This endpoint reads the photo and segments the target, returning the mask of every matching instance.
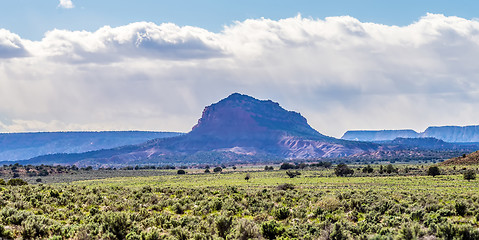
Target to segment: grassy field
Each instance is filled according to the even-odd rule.
[[[175,170],[154,170],[142,172],[141,176],[116,177],[58,183],[17,186],[2,186],[0,198],[0,237],[24,239],[38,238],[43,239],[479,239],[479,184],[478,180],[468,181],[459,174],[432,176],[399,174],[361,174],[357,171],[353,177],[336,177],[331,169],[301,170],[299,177],[289,178],[284,171],[261,171],[257,168],[246,168],[222,173],[203,174],[201,170],[189,170],[189,174],[177,175]],[[251,179],[244,180],[247,173]]]

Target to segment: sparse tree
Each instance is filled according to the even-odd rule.
[[[215,167],[213,170],[215,173],[222,172],[223,169],[220,167]]]
[[[281,170],[295,169],[297,167],[293,164],[289,163],[283,163],[280,167]]]
[[[464,175],[464,179],[469,181],[471,180],[475,180],[476,178],[476,174],[474,170],[470,169],[468,170],[466,170],[463,175]]]
[[[432,166],[430,167],[429,168],[427,174],[427,175],[435,177],[435,176],[440,175],[440,169],[436,166]]]
[[[338,164],[335,169],[335,174],[338,176],[352,175],[354,172],[354,170],[350,169],[346,164],[342,163],[340,164]]]
[[[385,171],[389,174],[393,173],[397,173],[398,170],[395,168],[394,167],[392,164],[388,164],[385,169]]]
[[[182,169],[179,169],[177,172],[178,175],[182,175],[186,174],[186,171]]]
[[[368,165],[362,169],[362,172],[365,173],[371,173],[375,170],[369,165]]]

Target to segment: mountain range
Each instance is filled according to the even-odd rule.
[[[434,138],[453,143],[479,143],[479,125],[473,125],[471,126],[439,126],[429,127],[423,132],[418,133],[418,132],[409,129],[405,130],[356,130],[348,131],[343,135],[341,139],[346,140],[361,141],[376,142],[392,140],[399,138]]]
[[[342,157],[376,150],[380,147],[376,144],[342,140],[322,135],[308,124],[306,119],[297,112],[285,110],[279,104],[269,100],[261,100],[245,95],[234,93],[226,98],[205,108],[201,117],[189,133],[176,137],[156,139],[141,144],[75,154],[55,154],[33,158],[25,162],[33,164],[75,164],[81,166],[108,166],[142,164],[167,165],[190,164],[212,164],[225,162],[244,163],[282,159],[333,157]]]
[[[316,159],[320,158],[339,159],[353,159],[353,161],[388,159],[396,161],[402,159],[413,160],[432,160],[471,152],[479,148],[474,144],[459,144],[445,142],[439,138],[427,137],[416,138],[431,133],[439,136],[459,139],[459,134],[470,139],[475,139],[473,134],[454,127],[430,128],[421,135],[413,130],[363,131],[348,131],[342,140],[323,135],[309,125],[306,119],[300,113],[286,110],[277,103],[270,100],[259,100],[243,94],[235,93],[218,102],[206,107],[196,125],[187,133],[123,132],[77,133],[55,133],[62,136],[62,141],[51,141],[54,133],[15,135],[18,139],[9,141],[19,144],[2,145],[6,152],[29,149],[42,150],[44,155],[39,154],[29,159],[15,162],[23,164],[58,164],[101,167],[113,167],[130,165],[185,165],[265,163],[283,161],[287,159]],[[24,154],[34,154],[33,150]]]
[[[143,143],[149,140],[160,138],[178,136],[183,133],[167,132],[131,131],[101,131],[99,132],[40,132],[18,133],[0,133],[0,161],[11,161],[27,159],[43,155],[61,153],[79,153],[103,149],[108,149],[126,145],[131,145]]]

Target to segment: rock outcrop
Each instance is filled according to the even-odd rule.
[[[284,110],[278,103],[267,100],[261,100],[245,95],[234,93],[226,98],[205,108],[201,117],[189,133],[177,137],[153,140],[143,144],[138,145],[74,155],[50,156],[49,160],[56,159],[78,164],[91,164],[96,163],[100,165],[130,164],[155,164],[159,165],[172,164],[194,164],[243,161],[248,162],[267,161],[273,159],[300,158],[340,157],[353,155],[377,149],[377,144],[341,140],[326,136],[321,134],[310,126],[305,118],[296,112]],[[31,161],[44,161],[47,159],[36,158]]]

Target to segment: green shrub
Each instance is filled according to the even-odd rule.
[[[435,176],[440,175],[440,169],[436,166],[432,166],[430,167],[429,168],[427,174],[427,175],[435,177]]]
[[[29,239],[40,238],[45,237],[49,235],[49,228],[51,224],[50,220],[43,216],[30,215],[22,222],[22,226],[23,228],[21,233],[23,238],[25,239]]]
[[[189,239],[189,231],[186,230],[180,227],[176,227],[178,228],[174,228],[171,232],[173,236],[174,235],[178,240],[185,240]]]
[[[368,165],[362,169],[362,172],[365,173],[371,173],[375,170],[369,165]]]
[[[179,214],[184,214],[184,209],[182,205],[178,203],[177,203],[173,205],[171,209],[174,213]]]
[[[229,232],[232,227],[233,220],[232,217],[229,217],[221,215],[219,216],[218,216],[215,222],[216,223],[216,227],[219,236],[226,239],[226,236]]]
[[[466,214],[467,206],[464,202],[456,202],[454,208],[455,206],[455,208],[457,215],[464,216]]]
[[[398,240],[411,240],[415,239],[416,236],[414,231],[412,227],[408,225],[403,225],[405,226],[402,226],[398,233]]]
[[[137,233],[133,231],[127,234],[125,239],[128,240],[142,240],[142,236]]]
[[[398,171],[399,170],[392,165],[393,164],[388,164],[385,169],[384,171],[385,171],[389,174],[393,173],[397,173]]]
[[[415,221],[422,221],[424,216],[424,214],[423,210],[417,210],[411,213],[411,219]]]
[[[476,174],[474,170],[470,169],[468,170],[466,170],[463,175],[464,179],[469,181],[471,180],[475,180],[476,178]]]
[[[332,228],[331,232],[329,236],[329,239],[334,240],[347,240],[348,238],[349,237],[345,234],[342,226],[341,223],[335,223]]]
[[[124,239],[128,233],[132,225],[132,223],[128,214],[121,212],[108,212],[103,214],[100,228],[102,233],[106,236],[113,236],[114,239]]]
[[[254,222],[247,219],[240,219],[238,225],[236,238],[241,240],[245,240],[257,238],[260,236],[259,231],[255,223]]]
[[[277,186],[277,189],[280,190],[292,190],[294,189],[294,185],[289,183],[283,183],[285,184],[281,184]]]
[[[281,207],[273,210],[273,216],[278,220],[283,220],[289,217],[290,216],[290,212],[289,208],[285,207]]]
[[[7,182],[7,185],[14,186],[20,186],[29,184],[25,181],[26,180],[15,178],[11,179]]]
[[[346,164],[342,163],[339,163],[334,170],[335,174],[335,175],[339,176],[343,176],[350,175],[354,174],[354,170],[350,169]]]
[[[142,240],[155,240],[160,239],[160,233],[158,229],[154,227],[150,229],[149,230],[149,231],[145,233],[142,233]]]
[[[450,240],[454,239],[454,238],[456,234],[457,230],[455,226],[447,222],[448,223],[440,224],[438,225],[437,229],[438,237],[442,237],[443,239]]]
[[[273,220],[265,222],[263,222],[261,226],[261,231],[264,238],[272,240],[275,239],[283,234],[285,231],[284,227],[282,226],[277,222]]]
[[[15,210],[14,214],[7,218],[7,222],[16,225],[21,225],[23,221],[24,221],[30,216],[34,214],[28,211],[17,211]]]
[[[2,225],[0,225],[0,239],[12,239],[14,238],[13,234],[10,230],[4,229],[6,228]]]
[[[298,171],[293,171],[287,170],[286,173],[288,177],[293,178],[301,175],[302,174]]]

